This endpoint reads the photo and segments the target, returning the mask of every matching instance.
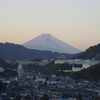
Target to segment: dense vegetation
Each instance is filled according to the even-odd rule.
[[[1,90],[5,89],[7,85],[7,83],[2,83],[4,82],[0,81],[0,93],[1,91]]]
[[[62,71],[65,70],[73,68],[72,67],[72,65],[68,64],[54,64],[54,62],[51,63],[44,66],[39,66],[35,64],[31,64],[27,65],[24,66],[24,70],[32,71],[32,70],[36,72],[46,73],[47,74],[53,74],[62,75],[66,74]]]
[[[83,59],[89,59],[94,58],[100,60],[100,44],[93,46],[89,48],[84,52],[81,53],[76,56],[76,58]]]
[[[98,64],[93,66],[92,66],[87,69],[82,70],[78,72],[73,73],[72,77],[76,78],[77,79],[84,79],[92,81],[100,81],[100,64]]]
[[[5,78],[9,77],[12,77],[17,76],[17,72],[15,70],[7,69],[6,69],[2,72],[0,72],[0,76],[7,77]]]
[[[26,70],[30,71],[34,70],[32,71],[39,72],[49,74],[53,74],[66,76],[67,75],[72,77],[76,79],[84,79],[92,81],[100,81],[100,64],[95,65],[88,68],[80,71],[78,72],[66,72],[68,73],[62,71],[65,70],[72,68],[70,67],[73,67],[69,64],[54,64],[53,62],[45,66],[39,66],[32,64],[24,66],[25,69],[26,67]]]
[[[14,70],[17,70],[18,64],[15,64],[7,63],[1,59],[0,60],[0,67],[1,67],[5,70],[2,72],[0,72],[0,76],[6,77],[15,76],[17,75],[17,72]]]
[[[17,69],[18,65],[17,63],[13,64],[14,63],[6,63],[4,60],[0,59],[0,67],[3,67],[5,69]]]

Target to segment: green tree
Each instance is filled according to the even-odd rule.
[[[41,99],[42,100],[49,100],[49,96],[46,94],[45,93]]]
[[[2,91],[2,90],[6,89],[7,84],[2,82],[1,80],[0,82],[0,98],[3,98],[1,97]]]
[[[82,100],[82,96],[79,94],[76,95],[76,100]]]

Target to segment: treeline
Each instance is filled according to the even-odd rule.
[[[100,44],[94,46],[92,46],[89,48],[84,52],[80,53],[78,55],[77,54],[75,58],[82,59],[90,59],[94,58],[98,60],[100,60]]]
[[[73,78],[80,79],[85,79],[91,81],[100,81],[100,64],[98,64],[93,66],[92,66],[86,69],[82,70],[78,72],[73,73],[72,76]]]

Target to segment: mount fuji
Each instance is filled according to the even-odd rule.
[[[44,50],[53,51],[51,52],[65,53],[73,54],[81,52],[80,50],[67,44],[60,40],[56,38],[52,35],[48,33],[44,33],[40,35],[29,41],[22,45],[25,47],[31,49]]]

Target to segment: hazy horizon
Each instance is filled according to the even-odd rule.
[[[56,37],[57,38],[72,46],[73,46],[82,50],[84,50],[89,47],[96,44],[100,43],[100,0],[0,0],[0,42],[10,42],[19,44],[23,44],[28,41],[32,39],[36,36],[42,33],[50,33]]]

